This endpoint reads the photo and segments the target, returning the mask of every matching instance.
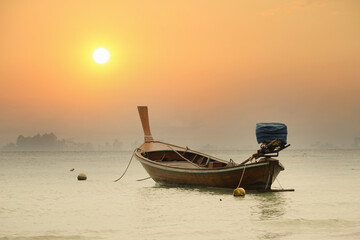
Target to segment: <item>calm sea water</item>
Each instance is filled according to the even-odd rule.
[[[134,159],[125,177],[118,182],[112,182],[122,174],[133,152],[28,152],[20,153],[4,152],[0,153],[0,239],[70,239],[243,239],[360,239],[360,150],[312,150],[308,151],[284,150],[279,158],[286,168],[279,176],[279,182],[285,188],[295,188],[295,192],[248,194],[242,198],[233,198],[231,189],[172,187],[159,186],[151,180],[135,181],[148,176],[139,163]],[[211,154],[226,159],[231,158],[240,162],[250,155],[251,151],[211,152]],[[87,174],[88,181],[77,182],[77,175],[82,172]],[[280,187],[279,183],[275,182],[272,187]],[[75,171],[68,171],[75,167]]]

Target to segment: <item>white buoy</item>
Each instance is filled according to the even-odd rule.
[[[87,178],[86,174],[82,173],[80,173],[77,178],[79,181],[86,180]]]

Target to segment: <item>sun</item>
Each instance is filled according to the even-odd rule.
[[[100,64],[104,64],[108,62],[110,58],[110,54],[108,50],[104,48],[97,48],[93,53],[93,58],[96,63]]]

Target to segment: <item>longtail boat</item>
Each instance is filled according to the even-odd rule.
[[[271,191],[271,186],[280,172],[284,170],[283,165],[277,160],[272,157],[277,156],[279,152],[290,145],[281,144],[277,139],[264,146],[245,161],[239,164],[236,163],[230,159],[229,161],[208,155],[188,148],[175,145],[154,140],[151,134],[148,114],[148,110],[146,106],[138,106],[139,113],[145,137],[144,142],[140,147],[135,150],[134,155],[154,181],[160,183],[186,185],[206,186],[226,188],[233,188],[241,187],[247,190],[267,191]]]

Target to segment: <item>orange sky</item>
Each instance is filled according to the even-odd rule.
[[[136,105],[149,105],[153,136],[176,144],[200,147],[206,144],[222,147],[243,148],[256,147],[255,123],[265,121],[277,121],[286,123],[289,128],[289,142],[296,147],[310,147],[319,141],[341,147],[350,146],[360,133],[360,1],[307,0],[209,1],[56,1],[3,1],[0,6],[0,146],[15,140],[19,134],[32,135],[39,133],[53,132],[60,138],[73,138],[79,141],[103,142],[118,139],[130,147],[133,142],[142,140],[142,132]],[[92,59],[92,51],[98,47],[105,47],[111,52],[111,59],[106,65],[98,65]]]

